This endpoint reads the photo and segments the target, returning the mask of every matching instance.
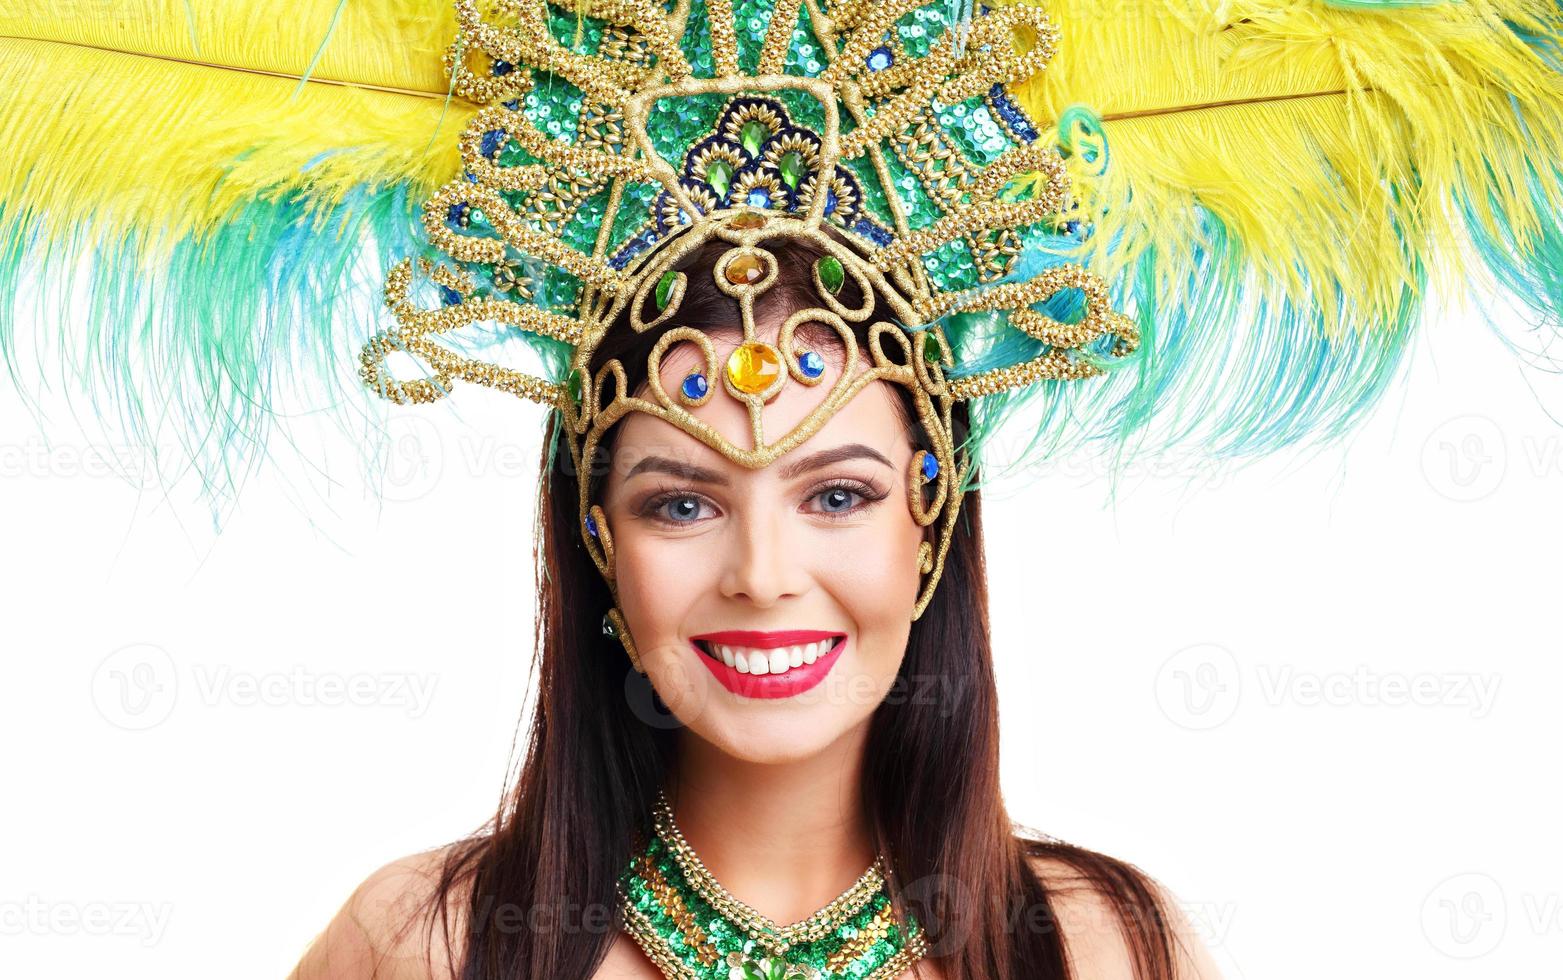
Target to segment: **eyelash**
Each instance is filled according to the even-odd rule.
[[[869,484],[854,480],[838,480],[820,486],[810,493],[807,499],[811,500],[833,490],[846,490],[864,498],[864,502],[847,510],[832,512],[817,512],[828,519],[841,520],[852,518],[887,497],[888,493]],[[688,525],[696,522],[669,520],[659,515],[661,509],[675,500],[688,499],[704,500],[699,494],[686,490],[671,489],[657,493],[640,508],[640,516],[648,516],[666,525]]]

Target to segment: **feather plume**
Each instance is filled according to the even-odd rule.
[[[0,137],[7,150],[0,181],[0,351],[24,395],[46,385],[19,355],[24,341],[54,346],[67,371],[66,392],[86,392],[112,436],[155,453],[163,439],[177,441],[162,468],[194,470],[213,503],[229,500],[265,445],[266,435],[291,388],[310,404],[370,407],[356,378],[356,344],[374,325],[345,323],[379,285],[380,269],[421,247],[421,202],[460,165],[456,139],[475,107],[449,98],[440,56],[456,29],[449,5],[413,0],[289,3],[65,0],[52,5],[6,3],[0,11]],[[53,308],[17,305],[30,281],[61,290]],[[373,278],[352,275],[367,260]]]
[[[1101,379],[1040,385],[975,401],[973,442],[981,447],[1021,417],[1023,445],[1004,454],[1019,466],[1078,445],[1107,447],[1119,460],[1180,445],[1234,457],[1342,435],[1398,377],[1419,312],[1436,288],[1501,286],[1530,306],[1547,332],[1563,307],[1563,191],[1557,148],[1563,146],[1562,15],[1553,0],[1295,0],[1158,0],[1136,4],[1049,0],[1064,40],[1048,69],[1011,91],[1070,153],[1087,238],[1037,243],[1015,275],[1062,261],[1072,249],[1111,280],[1144,331],[1140,352]],[[292,4],[63,1],[44,7],[7,0],[0,9],[0,135],[8,149],[0,183],[0,350],[23,392],[41,386],[22,359],[23,340],[50,339],[99,414],[149,446],[170,417],[209,496],[228,497],[260,450],[288,389],[319,389],[345,408],[369,409],[350,357],[376,325],[353,323],[359,262],[372,271],[363,294],[396,259],[427,249],[417,216],[422,201],[459,168],[457,137],[477,107],[450,96],[440,58],[456,27],[444,0],[305,0]],[[1041,342],[982,315],[962,315],[945,324],[968,374],[1036,357]],[[27,282],[80,287],[40,313],[17,304]]]
[[[1055,61],[1014,92],[1041,126],[1082,113],[1099,127],[1105,170],[1076,158],[1076,189],[1093,232],[1085,246],[1086,262],[1114,282],[1116,301],[1136,308],[1145,335],[1139,357],[1098,386],[1047,383],[982,404],[977,439],[1025,414],[1028,443],[1012,454],[1021,466],[1068,445],[1104,442],[1123,460],[1184,445],[1220,457],[1250,456],[1290,445],[1331,442],[1356,424],[1398,376],[1425,304],[1460,289],[1507,290],[1535,314],[1536,334],[1522,343],[1538,360],[1556,333],[1563,304],[1563,197],[1559,153],[1563,143],[1563,82],[1557,57],[1563,19],[1554,0],[1469,0],[1425,3],[1295,2],[1102,4],[1091,0],[1049,0],[1064,37]],[[1025,337],[1011,339],[1009,357],[1024,361],[1039,349]],[[1040,403],[1041,422],[1020,411],[1022,403]]]

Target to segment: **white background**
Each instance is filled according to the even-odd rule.
[[[1028,485],[986,495],[994,636],[1002,696],[1004,779],[1012,815],[1036,828],[1135,862],[1175,891],[1232,979],[1563,977],[1563,847],[1559,847],[1559,488],[1563,486],[1563,430],[1542,408],[1563,405],[1563,378],[1521,369],[1474,310],[1433,318],[1404,383],[1349,443],[1310,458],[1286,453],[1232,474],[1178,467],[1134,473],[1110,508],[1100,466],[1063,462]],[[398,410],[382,505],[344,436],[305,447],[335,465],[312,480],[259,470],[218,536],[198,505],[104,475],[94,456],[115,450],[57,430],[47,444],[12,390],[0,384],[0,587],[5,804],[0,805],[0,971],[5,977],[281,977],[361,878],[388,860],[462,836],[494,810],[526,692],[532,608],[531,524],[542,408],[468,386],[458,408]]]

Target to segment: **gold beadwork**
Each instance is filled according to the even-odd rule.
[[[732,895],[717,881],[685,839],[675,822],[671,806],[664,793],[660,789],[652,811],[657,834],[669,843],[673,857],[685,879],[702,899],[739,926],[748,937],[754,939],[773,953],[780,954],[795,944],[815,941],[830,934],[854,916],[884,885],[883,860],[876,858],[851,886],[830,902],[804,920],[783,926],[775,922]]]
[[[1078,266],[1058,267],[1027,282],[985,286],[1010,274],[1021,249],[1021,228],[1060,213],[1070,204],[1068,171],[1055,147],[1023,136],[995,105],[995,91],[1046,67],[1057,48],[1059,29],[1038,5],[1008,5],[973,17],[964,31],[946,30],[913,57],[895,25],[925,0],[775,0],[752,75],[741,69],[732,0],[706,0],[713,78],[696,77],[684,44],[691,13],[688,0],[582,0],[574,8],[599,22],[601,41],[589,55],[556,40],[543,0],[455,0],[458,37],[444,57],[455,94],[480,105],[458,139],[462,169],[425,201],[422,217],[430,242],[458,263],[491,268],[496,290],[523,302],[479,296],[468,272],[419,260],[419,270],[440,287],[444,306],[423,310],[411,300],[412,264],[403,260],[387,273],[384,296],[397,325],[362,345],[360,371],[364,383],[396,403],[437,401],[458,379],[488,385],[559,409],[579,481],[581,516],[591,514],[589,466],[608,428],[634,410],[672,423],[741,466],[764,467],[810,438],[853,396],[877,380],[909,389],[927,449],[940,466],[932,482],[921,479],[919,453],[908,476],[908,508],[935,536],[919,548],[920,585],[912,619],[921,617],[939,580],[973,462],[952,436],[954,403],[1045,380],[1085,378],[1103,371],[1097,352],[1126,357],[1140,342],[1135,322],[1109,308],[1105,283]],[[697,399],[664,391],[659,365],[676,345],[693,344],[708,382],[721,362],[710,336],[679,321],[687,282],[679,261],[714,238],[732,245],[708,274],[736,307],[743,338],[722,366],[725,397],[738,398],[748,413],[748,438],[737,445],[693,414],[718,385]],[[648,117],[659,104],[698,97],[735,99],[785,92],[819,106],[819,123],[807,138],[781,131],[780,102],[738,101],[722,135],[753,153],[765,142],[763,168],[737,175],[742,161],[730,144],[697,150],[692,172],[715,182],[686,181],[647,132]],[[959,364],[935,320],[947,313],[994,311],[1046,348],[1030,361],[951,380]],[[456,352],[455,333],[489,321],[568,344],[571,384],[538,378]],[[778,276],[772,239],[801,242],[834,259],[828,283],[811,273],[818,302],[785,318],[772,345],[756,336],[756,308]],[[1014,146],[983,166],[962,153],[939,127],[942,109],[980,95]],[[632,394],[619,361],[592,364],[604,334],[622,319],[637,331],[663,329],[648,357],[645,398]],[[762,409],[790,375],[824,393],[820,403],[788,433],[767,433]],[[794,335],[805,323],[837,333],[845,356],[840,373],[812,379],[800,374]],[[542,129],[520,106],[535,97],[533,69],[579,88],[579,111]],[[840,176],[851,169],[884,187],[888,238],[848,235],[843,210],[861,214],[866,203]],[[982,290],[937,288],[924,259],[943,245],[964,241]],[[787,74],[789,43],[802,28],[830,59],[815,77]],[[1032,308],[1068,288],[1086,297],[1085,316],[1065,324]],[[915,176],[922,193],[943,213],[932,220],[910,214],[891,164]],[[611,537],[599,519],[600,535],[583,541],[616,597]],[[639,253],[609,253],[626,229],[652,227],[672,229]],[[405,382],[392,377],[385,360],[396,351],[424,362],[430,375]],[[544,264],[579,280],[567,316],[557,305]],[[594,234],[568,235],[584,213],[601,222]],[[886,42],[894,63],[870,67],[867,54]],[[738,207],[763,193],[769,213]],[[1015,198],[1011,185],[1030,185],[1030,197]],[[619,633],[639,669],[628,630]],[[620,215],[632,203],[653,213]],[[782,211],[790,195],[804,211]],[[490,72],[502,60],[514,70]]]

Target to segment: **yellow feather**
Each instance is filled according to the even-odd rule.
[[[1476,221],[1490,234],[1532,245],[1542,223],[1563,211],[1554,170],[1563,140],[1563,84],[1557,71],[1505,24],[1556,40],[1560,14],[1552,0],[1468,0],[1372,13],[1331,7],[1321,0],[1280,4],[1242,0],[1218,4],[1185,0],[1124,4],[1085,0],[1044,3],[1063,29],[1059,53],[1045,72],[1015,88],[1017,98],[1039,122],[1055,121],[1067,107],[1081,102],[1103,117],[1112,165],[1100,179],[1081,181],[1088,215],[1098,223],[1093,264],[1113,276],[1155,249],[1160,268],[1187,274],[1194,249],[1211,244],[1196,224],[1201,208],[1218,218],[1266,294],[1320,310],[1327,330],[1384,325],[1420,281],[1419,265],[1433,254],[1455,263],[1471,231],[1451,209],[1455,194],[1468,193]],[[1181,283],[1169,280],[1158,284],[1174,302]],[[1527,186],[1528,167],[1543,175],[1541,186]],[[1467,276],[1470,264],[1444,268]]]
[[[459,98],[448,101],[441,55],[456,33],[451,5],[427,0],[252,2],[248,0],[127,0],[65,0],[48,4],[6,2],[0,9],[0,145],[6,146],[7,165],[0,172],[0,202],[26,201],[52,237],[90,226],[88,242],[156,228],[168,241],[210,229],[247,200],[303,189],[312,205],[336,205],[353,186],[411,181],[423,197],[460,167],[456,139],[475,108]]]

